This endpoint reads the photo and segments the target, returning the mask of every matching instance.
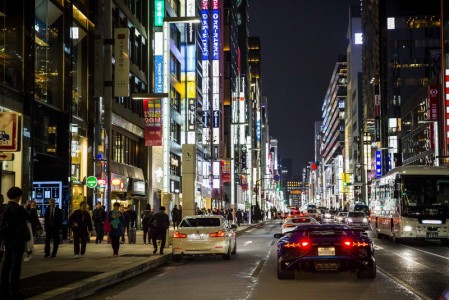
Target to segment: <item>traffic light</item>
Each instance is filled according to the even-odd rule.
[[[316,170],[317,168],[317,164],[314,162],[310,162],[310,166],[311,170]]]

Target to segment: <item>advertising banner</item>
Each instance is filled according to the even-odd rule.
[[[145,133],[145,146],[162,146],[162,122],[161,99],[144,99],[143,102],[144,119]]]
[[[438,119],[438,97],[439,93],[438,90],[438,86],[435,84],[430,84],[429,87],[429,120],[432,121],[437,121]]]

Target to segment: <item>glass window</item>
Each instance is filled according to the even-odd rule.
[[[62,64],[63,58],[61,49],[63,49],[63,12],[48,0],[43,0],[36,9],[35,30],[35,99],[49,104],[58,108],[63,109],[63,92],[62,85],[63,71]],[[64,48],[64,52],[70,52],[70,48]]]
[[[23,62],[22,58],[23,48],[22,43],[23,29],[22,18],[21,14],[22,10],[20,1],[16,1],[0,0],[1,7],[0,10],[0,83],[8,86],[17,90],[22,90],[22,68]]]

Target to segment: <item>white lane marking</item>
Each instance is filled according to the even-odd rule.
[[[254,243],[251,241],[247,241],[245,242],[244,242],[243,246],[249,246],[247,245]]]
[[[377,271],[382,273],[387,277],[401,286],[409,292],[419,298],[426,300],[431,300],[432,298],[426,296],[419,291],[414,288],[410,285],[386,271],[382,268],[378,266],[377,267]]]
[[[253,231],[257,228],[252,228],[244,231],[246,232],[247,233],[248,233]]]
[[[374,249],[377,250],[383,250],[384,248],[380,246],[374,245]]]
[[[447,257],[436,254],[423,250],[409,246],[405,245],[402,245],[402,246],[413,249],[413,250],[420,251],[420,252],[435,256],[446,260],[449,260],[449,258]]]

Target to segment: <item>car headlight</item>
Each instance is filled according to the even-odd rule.
[[[406,225],[403,227],[403,231],[405,232],[409,232],[413,230],[413,227],[408,225]]]
[[[354,222],[353,221],[352,218],[347,218],[347,222],[350,223]]]
[[[368,219],[366,217],[364,218],[363,219],[363,223],[368,223]]]

